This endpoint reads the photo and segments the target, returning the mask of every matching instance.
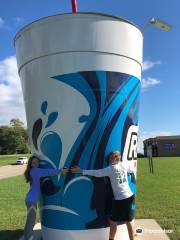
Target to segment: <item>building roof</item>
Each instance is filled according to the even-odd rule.
[[[177,135],[173,136],[157,136],[153,138],[149,138],[144,140],[143,142],[151,141],[164,140],[180,140],[180,135]]]

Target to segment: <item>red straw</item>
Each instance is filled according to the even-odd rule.
[[[73,13],[77,13],[77,1],[75,0],[71,0],[72,4],[72,9]]]

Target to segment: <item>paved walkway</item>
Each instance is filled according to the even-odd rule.
[[[169,240],[169,237],[166,235],[165,230],[163,230],[157,222],[153,219],[139,219],[135,221],[136,230],[137,229],[142,229],[142,234],[138,236],[137,240]],[[172,231],[174,230],[166,229],[166,231]]]
[[[168,236],[165,233],[158,223],[153,219],[136,219],[135,222],[136,229],[142,229],[142,234],[137,236],[136,236],[135,240],[169,240]],[[122,225],[118,226],[117,236],[116,236],[115,240],[129,240],[127,229],[125,225]],[[40,223],[37,223],[34,229],[35,231],[35,235],[37,240],[39,240],[41,236],[41,227]],[[23,240],[24,238],[22,237],[18,240]]]
[[[26,164],[22,165],[17,165],[13,164],[15,165],[11,164],[13,165],[8,165],[0,167],[0,180],[3,179],[4,179],[16,176],[21,175],[24,173],[26,166]]]

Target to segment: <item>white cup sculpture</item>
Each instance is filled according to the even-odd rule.
[[[65,166],[69,168],[76,165],[84,169],[96,169],[106,167],[108,163],[108,156],[111,151],[118,150],[122,153],[122,160],[132,164],[136,161],[137,153],[138,107],[139,103],[143,37],[138,28],[131,23],[123,19],[109,15],[92,13],[78,13],[76,14],[64,14],[43,18],[24,27],[15,37],[15,44],[20,78],[21,80],[26,110],[28,129],[33,152],[41,158],[41,168],[61,168]],[[104,178],[96,178],[69,173],[64,176],[60,175],[50,178],[44,178],[41,183],[42,196],[40,202],[40,212],[43,236],[43,240],[93,240],[101,240],[108,239],[109,228],[108,222],[111,206],[112,197],[108,179]],[[131,189],[135,193],[135,181],[129,175],[129,182]]]

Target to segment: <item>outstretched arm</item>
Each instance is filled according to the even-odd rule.
[[[109,176],[110,174],[110,167],[105,168],[96,170],[85,170],[79,168],[79,167],[75,167],[70,170],[74,173],[83,173],[81,174],[86,175],[98,177],[102,177]]]
[[[61,173],[65,174],[68,170],[66,169],[44,169],[38,168],[36,169],[36,173],[39,177],[52,176],[57,175]]]

